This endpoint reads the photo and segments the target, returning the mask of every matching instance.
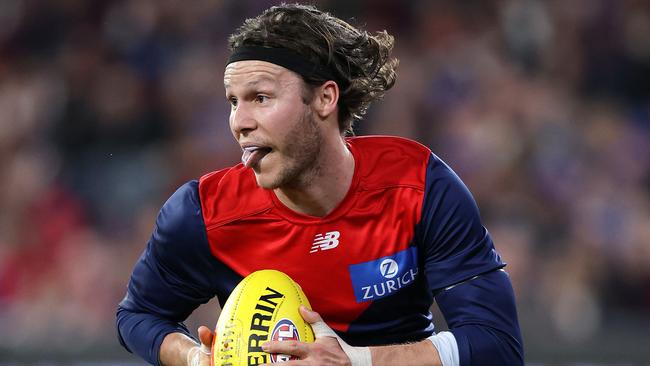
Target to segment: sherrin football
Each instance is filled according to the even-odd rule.
[[[235,288],[227,300],[221,312],[217,323],[212,351],[212,365],[217,366],[245,366],[286,361],[296,359],[286,355],[269,354],[262,351],[261,345],[270,340],[295,340],[305,342],[313,342],[315,338],[311,326],[303,320],[299,312],[299,305],[312,309],[300,286],[284,273],[276,270],[261,270],[252,273],[244,278]]]

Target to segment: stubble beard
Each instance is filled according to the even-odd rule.
[[[284,142],[286,147],[285,158],[286,161],[281,168],[275,180],[268,184],[267,189],[288,188],[294,189],[309,186],[319,174],[320,170],[320,162],[319,158],[323,137],[317,122],[313,117],[313,112],[309,109],[302,117],[300,122],[296,124],[294,129],[287,134]]]

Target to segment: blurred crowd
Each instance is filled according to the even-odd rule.
[[[650,2],[641,0],[491,0],[456,1],[324,0],[314,4],[372,32],[386,29],[396,37],[395,55],[400,59],[397,85],[356,126],[357,134],[392,134],[412,138],[427,145],[459,174],[477,199],[484,221],[507,265],[515,286],[527,346],[535,347],[536,326],[555,339],[577,345],[595,338],[617,318],[641,325],[650,318]],[[72,342],[80,349],[115,344],[114,309],[124,294],[130,271],[149,238],[158,209],[177,186],[204,173],[238,163],[240,152],[229,131],[222,79],[228,36],[243,20],[278,2],[254,0],[91,0],[0,0],[0,350],[69,349]]]

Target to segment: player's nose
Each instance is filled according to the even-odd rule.
[[[246,104],[242,103],[236,107],[236,109],[231,112],[230,119],[230,127],[235,137],[238,139],[240,135],[245,135],[249,133],[257,128],[257,121],[254,116],[250,108]]]

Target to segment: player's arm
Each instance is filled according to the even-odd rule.
[[[334,332],[322,319],[319,314],[304,307],[300,307],[301,316],[313,327],[316,338],[315,343],[309,343],[294,341],[274,341],[263,343],[262,348],[266,353],[290,354],[301,358],[299,360],[284,362],[279,364],[290,366],[314,365],[325,366],[392,366],[396,365],[405,366],[442,366],[437,350],[429,339],[416,343],[384,346],[364,347],[354,347],[349,345]],[[272,364],[265,364],[261,366],[272,366]]]
[[[202,326],[198,329],[200,344],[197,344],[193,339],[182,333],[171,333],[166,335],[160,348],[159,357],[161,364],[168,366],[178,365],[197,366],[210,366],[210,356],[211,346],[214,335],[207,327]]]
[[[448,323],[450,330],[436,334],[425,340],[412,344],[370,347],[373,366],[393,365],[418,366],[441,366],[516,365],[523,365],[523,356],[513,292],[507,274],[500,269],[478,276],[441,291],[435,298]],[[359,352],[362,348],[353,348],[352,353]],[[360,366],[364,363],[356,363]]]
[[[211,299],[215,292],[215,284],[209,282],[216,276],[206,276],[206,273],[217,274],[219,270],[215,265],[215,260],[209,249],[198,196],[198,182],[194,181],[186,184],[176,191],[165,204],[158,215],[155,228],[147,247],[135,266],[128,285],[126,296],[119,305],[116,318],[119,342],[129,351],[137,354],[150,364],[159,365],[186,364],[187,352],[198,344],[191,337],[183,322],[195,308]]]
[[[459,284],[438,294],[436,300],[447,322],[456,343],[459,362],[460,365],[523,365],[523,347],[517,317],[514,294],[509,278],[506,272],[502,270],[496,270]]]
[[[436,300],[448,324],[450,331],[439,333],[425,340],[412,344],[381,347],[371,347],[373,366],[388,365],[441,365],[445,366],[466,365],[523,365],[523,357],[513,291],[507,274],[501,270],[495,270],[456,285],[442,291],[436,296]]]
[[[426,186],[421,221],[416,230],[416,239],[419,243],[424,260],[424,269],[429,285],[434,291],[435,298],[451,330],[434,336],[431,340],[436,346],[444,365],[523,365],[523,346],[517,316],[513,290],[508,276],[502,269],[505,265],[495,250],[491,237],[481,222],[478,208],[468,189],[451,169],[432,153],[427,167]]]
[[[430,341],[422,341],[411,344],[371,347],[372,363],[373,366],[386,365],[420,366],[443,366],[437,350]]]

